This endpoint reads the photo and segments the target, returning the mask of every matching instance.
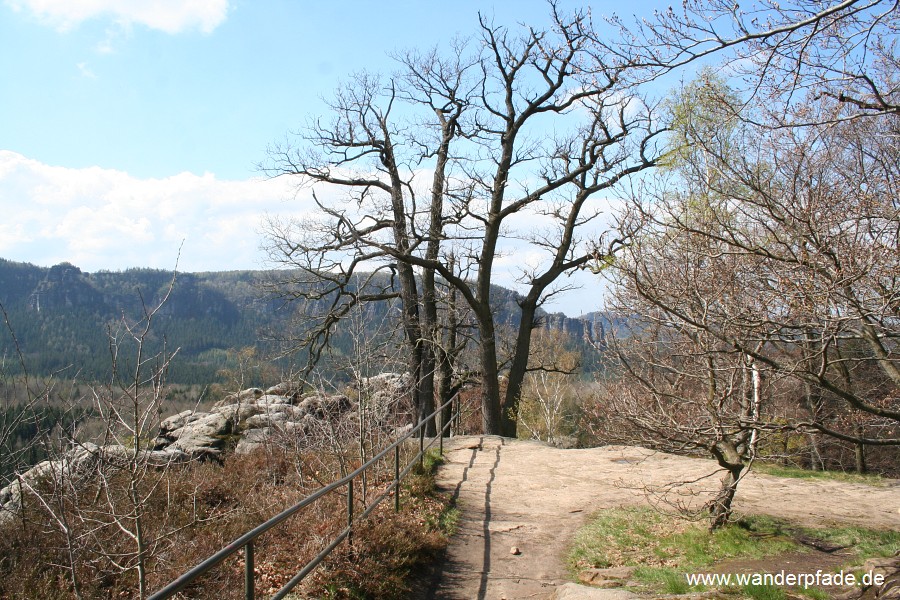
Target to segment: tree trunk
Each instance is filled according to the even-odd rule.
[[[489,307],[481,307],[478,315],[481,350],[480,354],[482,371],[482,411],[483,433],[490,435],[502,435],[499,375],[493,319]]]
[[[860,474],[868,473],[866,459],[866,449],[865,444],[859,443],[855,443],[855,464],[856,472]],[[864,434],[862,427],[857,427],[857,435],[862,438]]]
[[[414,384],[414,406],[417,413],[417,422],[433,411],[433,367],[426,372],[424,341],[419,312],[419,295],[414,272],[411,264],[403,260],[398,260],[396,267],[400,282],[400,293],[402,308],[402,321],[410,349],[409,368]],[[384,146],[381,156],[382,163],[390,175],[391,202],[393,217],[392,227],[395,245],[401,257],[408,255],[412,246],[407,225],[407,216],[404,203],[403,183],[398,170],[386,122],[381,122],[384,137]],[[430,435],[434,434],[433,424]]]
[[[453,395],[453,369],[456,353],[458,324],[457,315],[457,290],[450,285],[448,292],[446,311],[446,321],[440,343],[435,345],[435,357],[437,364],[436,386],[439,405],[445,405]],[[451,404],[445,408],[441,415],[441,428],[452,419],[453,408]],[[451,254],[448,258],[448,265],[452,273],[454,266],[454,258]],[[444,435],[449,436],[450,432],[448,428]]]
[[[716,442],[711,450],[719,465],[726,470],[726,474],[722,481],[720,491],[710,504],[710,530],[718,529],[729,522],[732,512],[732,506],[740,476],[744,468],[743,460],[735,445],[730,440],[724,439]]]
[[[520,302],[521,311],[519,328],[517,335],[514,352],[508,375],[508,383],[502,408],[501,415],[503,435],[509,437],[517,437],[518,411],[530,353],[531,334],[535,326],[536,303],[526,299]]]
[[[712,502],[710,506],[710,530],[715,530],[727,524],[730,520],[732,513],[732,504],[736,493],[737,485],[743,466],[733,469],[729,469],[723,478],[720,490],[716,497]]]
[[[431,345],[424,340],[420,340],[420,376],[421,380],[419,386],[420,401],[422,409],[422,418],[426,418],[435,411],[435,359]],[[429,437],[435,436],[437,431],[436,424],[436,416],[426,421],[425,428],[425,435]]]

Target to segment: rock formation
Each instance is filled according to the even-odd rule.
[[[310,443],[323,435],[334,434],[337,423],[354,418],[360,413],[359,403],[341,394],[328,395],[318,392],[302,394],[295,385],[285,382],[267,389],[251,388],[227,396],[218,402],[207,412],[188,410],[161,420],[159,433],[153,441],[152,449],[142,451],[134,458],[132,449],[117,445],[101,446],[90,443],[78,444],[57,459],[43,461],[19,476],[0,492],[0,525],[16,517],[21,511],[24,494],[39,482],[51,477],[77,478],[89,475],[101,461],[107,464],[135,459],[160,469],[172,464],[209,459],[221,460],[222,453],[231,449],[241,455],[274,441],[291,440],[302,443]],[[372,425],[385,424],[400,400],[409,389],[410,376],[388,373],[360,381],[355,386],[363,403],[366,420]]]

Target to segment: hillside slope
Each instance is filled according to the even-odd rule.
[[[145,307],[155,307],[164,298],[173,276],[172,272],[153,269],[130,269],[125,271],[88,273],[67,262],[47,268],[0,259],[0,300],[30,372],[39,376],[57,372],[80,373],[83,378],[103,377],[110,368],[110,339],[124,336],[124,324],[139,321]],[[259,284],[268,274],[263,271],[177,273],[173,292],[156,319],[148,345],[151,352],[180,350],[169,372],[170,383],[208,384],[217,380],[219,370],[232,364],[235,354],[231,351],[253,346],[259,356],[266,356],[293,326],[291,320],[319,313],[327,307],[328,301],[287,304],[262,295]],[[566,332],[573,347],[584,354],[586,366],[597,362],[587,338],[602,340],[605,322],[601,313],[594,313],[586,319],[573,319],[561,314],[540,314],[547,327]],[[518,321],[517,294],[498,286],[494,291],[494,304],[499,324],[514,329]],[[387,303],[365,311],[364,336],[377,339],[378,324],[392,317]],[[16,344],[8,331],[0,332],[0,356],[7,371],[17,370]],[[339,352],[348,353],[354,341],[347,327],[332,338]]]

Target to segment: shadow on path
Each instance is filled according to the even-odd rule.
[[[491,567],[491,536],[490,532],[491,512],[491,495],[492,487],[496,474],[496,469],[499,465],[500,459],[500,451],[504,441],[501,438],[501,444],[496,447],[496,454],[494,462],[490,470],[490,476],[486,485],[485,492],[485,503],[483,527],[484,550],[481,577],[478,595],[478,600],[484,600],[487,592],[488,578]]]
[[[500,451],[505,442],[500,438],[500,444],[494,448],[494,456],[485,483],[480,482],[478,477],[469,477],[474,473],[479,473],[479,467],[476,463],[479,453],[485,451],[484,444],[485,439],[480,437],[477,446],[471,448],[471,453],[451,496],[454,506],[458,502],[464,486],[476,493],[479,486],[484,485],[484,516],[478,533],[467,533],[458,531],[456,535],[467,535],[475,539],[480,538],[483,545],[479,585],[476,598],[480,600],[486,600],[491,566],[491,536],[490,527],[492,515],[491,497],[492,487],[496,477],[496,471],[500,463]],[[421,574],[419,581],[423,583],[411,596],[414,600],[455,600],[463,598],[469,600],[472,596],[460,595],[459,582],[454,580],[454,574],[458,574],[467,570],[471,572],[472,566],[455,559],[445,550],[440,558]]]

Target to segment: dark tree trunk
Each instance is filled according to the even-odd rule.
[[[740,476],[744,468],[743,460],[734,443],[728,440],[720,440],[710,449],[720,466],[726,470],[726,474],[723,478],[720,491],[710,504],[710,529],[715,530],[727,524],[732,516],[732,506]]]
[[[509,437],[517,437],[518,412],[525,376],[527,372],[531,341],[531,334],[537,323],[535,322],[536,304],[527,298],[520,303],[521,311],[519,328],[517,335],[514,353],[509,370],[507,387],[501,413],[503,435]]]
[[[730,520],[732,513],[732,507],[737,488],[738,481],[743,467],[728,470],[722,481],[720,491],[710,505],[710,529],[715,530],[727,524]]]
[[[855,468],[857,473],[864,474],[868,472],[866,458],[866,445],[861,443],[855,443]],[[865,436],[862,427],[858,427],[856,432],[857,436],[861,437]]]
[[[428,372],[419,311],[419,294],[414,272],[411,263],[401,260],[396,263],[396,268],[399,279],[403,326],[410,349],[409,370],[414,382],[413,398],[418,421],[434,411],[433,376],[433,366]],[[382,130],[385,137],[380,159],[390,175],[391,201],[393,217],[392,226],[395,246],[401,257],[409,255],[411,248],[410,234],[407,225],[407,217],[403,194],[403,185],[394,156],[387,123],[382,122]],[[433,423],[430,435],[434,435]]]
[[[435,345],[435,356],[437,364],[436,384],[438,401],[442,405],[448,402],[454,393],[453,384],[453,367],[457,343],[456,289],[451,287],[448,294],[446,311],[447,315],[444,334],[440,344]],[[442,427],[451,420],[453,413],[453,408],[451,404],[443,409],[440,422]],[[450,432],[448,428],[443,435],[449,436]],[[450,265],[452,270],[453,260],[450,256]]]
[[[480,351],[482,372],[482,413],[483,433],[490,435],[502,435],[500,397],[499,375],[493,319],[489,307],[481,311],[487,313],[486,315],[478,314],[481,347]]]

